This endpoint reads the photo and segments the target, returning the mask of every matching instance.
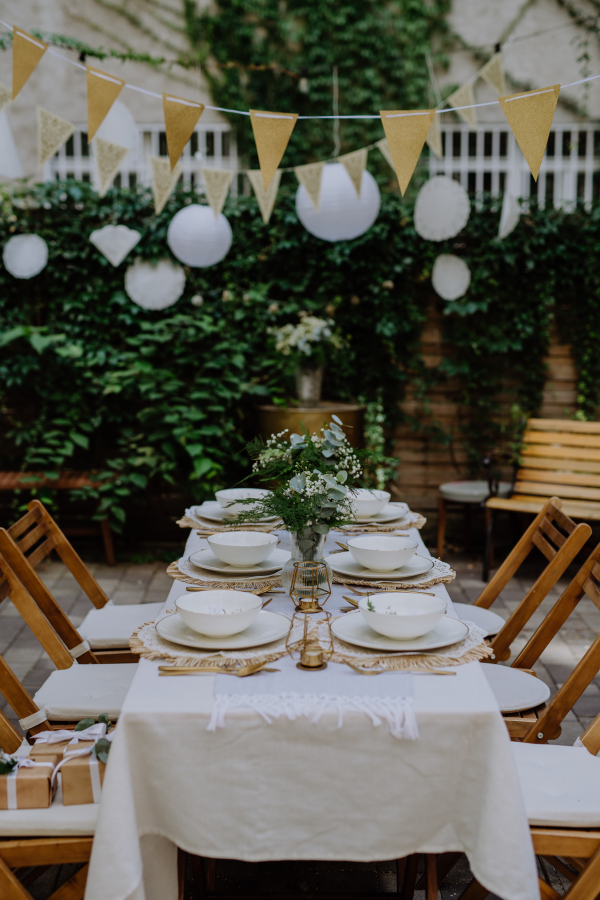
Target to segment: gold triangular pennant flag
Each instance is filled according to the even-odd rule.
[[[265,111],[250,110],[251,120],[263,182],[264,191],[267,191],[282,158],[297,120],[297,114],[277,113]]]
[[[429,131],[426,138],[426,141],[431,151],[440,159],[443,157],[443,149],[441,132],[440,127],[440,116],[436,113],[433,117]]]
[[[294,171],[299,182],[305,189],[317,212],[320,210],[320,196],[321,182],[324,163],[314,163],[295,167]]]
[[[368,153],[366,147],[339,157],[338,161],[344,165],[352,181],[358,196],[360,197],[362,182],[362,174],[366,166]]]
[[[155,214],[159,215],[162,211],[169,197],[176,185],[182,173],[182,168],[181,163],[178,163],[173,171],[171,170],[170,161],[167,159],[156,157],[149,157],[152,173],[152,181],[155,210]]]
[[[66,120],[53,114],[45,109],[38,107],[37,113],[38,117],[38,167],[41,168],[73,134],[76,127]]]
[[[38,64],[47,49],[48,44],[20,29],[13,27],[13,72],[12,99],[14,100]]]
[[[475,100],[472,82],[468,82],[447,98],[445,102],[455,108],[461,118],[474,130],[477,126],[477,121],[476,110],[473,108],[461,108],[464,107],[474,107]]]
[[[536,182],[543,158],[561,86],[557,84],[543,89],[516,94],[499,98],[499,102]]]
[[[435,113],[435,109],[407,111],[403,110],[387,111],[380,111],[381,120],[385,131],[402,195],[404,195],[418,161]]]
[[[163,105],[167,145],[172,171],[178,161],[195,128],[197,123],[205,108],[204,104],[163,93]]]
[[[97,168],[99,189],[98,193],[100,197],[104,197],[118,171],[122,162],[129,152],[129,149],[98,137],[94,141],[94,150]]]
[[[389,165],[395,172],[395,168],[389,144],[386,137],[375,144],[385,158]]]
[[[12,91],[4,85],[0,83],[0,113],[9,106],[12,101]]]
[[[250,170],[246,172],[253,189],[265,224],[269,222],[275,202],[281,176],[281,170],[277,169],[274,173],[266,191],[263,186],[263,176],[261,170]]]
[[[506,91],[506,87],[502,56],[502,52],[496,52],[490,59],[478,72],[478,76],[487,82],[495,91],[499,95],[505,95]]]
[[[233,171],[208,168],[202,168],[201,172],[204,182],[206,198],[216,217],[220,215],[234,174]]]
[[[88,118],[88,141],[91,141],[123,88],[125,81],[91,67],[87,65],[87,96]]]

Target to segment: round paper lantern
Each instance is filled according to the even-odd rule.
[[[304,186],[300,185],[296,195],[296,209],[298,217],[307,231],[321,239],[332,242],[353,239],[367,232],[378,216],[380,205],[380,194],[376,181],[367,170],[363,170],[360,196],[359,197],[347,171],[342,163],[334,163],[323,166],[321,182],[319,210],[317,210]]]
[[[452,254],[442,254],[437,257],[432,272],[432,283],[437,295],[448,301],[456,300],[465,294],[469,286],[471,278],[470,270],[464,260]]]
[[[232,243],[232,232],[228,221],[222,213],[216,218],[212,207],[193,204],[180,209],[170,222],[167,234],[167,242],[174,256],[186,265],[203,268],[212,266],[219,262],[227,255]]]
[[[141,307],[150,310],[160,310],[172,306],[179,298],[183,292],[185,284],[185,274],[182,268],[174,263],[169,259],[164,259],[155,264],[138,259],[127,270],[125,276],[125,290],[132,301]]]
[[[6,269],[13,277],[21,279],[29,279],[38,274],[45,268],[48,260],[48,247],[46,243],[40,236],[33,234],[11,236],[3,249],[3,261]]]
[[[138,127],[130,110],[122,101],[116,100],[96,132],[95,136],[129,150],[134,150],[137,146],[139,138]]]
[[[470,212],[470,204],[467,192],[461,184],[445,176],[435,176],[425,183],[419,192],[415,207],[414,223],[417,233],[423,238],[433,241],[442,241],[453,237],[459,233],[467,223]]]

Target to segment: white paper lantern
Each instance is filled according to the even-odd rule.
[[[511,234],[514,230],[519,222],[521,213],[521,209],[518,198],[507,192],[504,195],[499,228],[498,236],[501,240]]]
[[[298,217],[307,231],[321,239],[332,242],[353,239],[367,232],[378,216],[380,205],[380,194],[376,181],[367,170],[363,170],[360,197],[358,195],[343,163],[334,163],[323,166],[321,181],[319,211],[315,206],[304,186],[300,185],[296,195],[296,209]]]
[[[182,268],[174,263],[169,259],[164,259],[155,264],[138,259],[127,269],[125,276],[125,290],[134,303],[148,310],[160,310],[172,306],[179,298],[183,292],[185,284],[185,274]]]
[[[6,269],[13,277],[21,279],[29,279],[40,273],[47,266],[48,256],[48,247],[46,243],[40,236],[33,234],[11,236],[3,249],[3,261]]]
[[[227,255],[232,243],[232,232],[228,221],[222,213],[217,217],[209,206],[193,204],[178,211],[170,222],[167,235],[167,242],[174,256],[186,265],[203,268],[212,266],[219,262]]]
[[[89,240],[108,260],[114,267],[118,266],[141,239],[141,233],[124,225],[109,225],[91,232]]]
[[[452,254],[440,254],[435,261],[432,273],[432,284],[437,294],[445,300],[450,301],[455,300],[463,296],[468,289],[471,278],[470,270],[464,260]]]
[[[122,101],[116,100],[103,121],[94,136],[109,142],[131,150],[136,149],[139,139],[138,127],[130,110]]]
[[[425,183],[419,192],[416,203],[414,220],[415,228],[418,234],[425,239],[433,241],[442,241],[453,237],[459,233],[467,223],[470,212],[470,204],[467,192],[461,184],[445,176],[435,176]]]

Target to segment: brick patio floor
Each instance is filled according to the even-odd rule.
[[[293,863],[247,864],[224,860],[218,867],[218,886],[223,889],[261,896],[289,891],[308,892],[394,893],[396,889],[395,864],[387,862],[369,864]],[[585,597],[535,667],[539,677],[546,682],[554,693],[600,631],[600,611]],[[146,603],[165,600],[173,580],[166,574],[164,561],[145,564],[125,563],[110,567],[99,563],[90,563],[89,568],[115,604]],[[32,695],[55,668],[8,600],[0,608],[0,651]],[[37,571],[77,627],[90,608],[89,601],[61,562],[46,562]],[[596,678],[563,723],[562,735],[556,743],[571,744],[600,711],[600,678]],[[461,554],[447,557],[457,572],[457,579],[447,587],[453,600],[468,603],[474,602],[483,588],[480,565]],[[538,574],[533,568],[527,575],[513,580],[494,605],[494,610],[506,619]],[[455,900],[471,877],[464,860],[455,869],[441,888],[439,895],[442,900]],[[517,653],[551,607],[568,581],[564,579],[548,596],[514,646]],[[41,900],[50,893],[57,873],[51,869],[35,886],[34,896]],[[567,884],[552,872],[552,884],[562,893]],[[191,878],[186,888],[186,900],[194,895]],[[3,710],[15,722],[12,710],[4,703]],[[424,897],[424,892],[416,892],[419,900]]]

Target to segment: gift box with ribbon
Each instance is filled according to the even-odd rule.
[[[48,808],[51,804],[53,795],[52,777],[55,766],[51,760],[34,761],[27,757],[14,757],[8,756],[0,751],[0,810]]]
[[[94,722],[90,725],[84,724],[89,720],[82,720],[74,730],[49,730],[34,735],[35,743],[30,750],[30,758],[36,760],[50,760],[56,765],[61,761],[67,748],[76,749],[84,749],[93,748],[98,740],[105,737],[107,733],[107,721]]]
[[[98,723],[94,734],[95,740],[72,741],[64,748],[63,757],[54,770],[53,780],[55,783],[59,773],[62,780],[63,805],[76,805],[100,802],[102,786],[110,744],[114,736],[114,732],[107,733],[107,723]],[[82,737],[90,737],[89,728],[79,732]]]

